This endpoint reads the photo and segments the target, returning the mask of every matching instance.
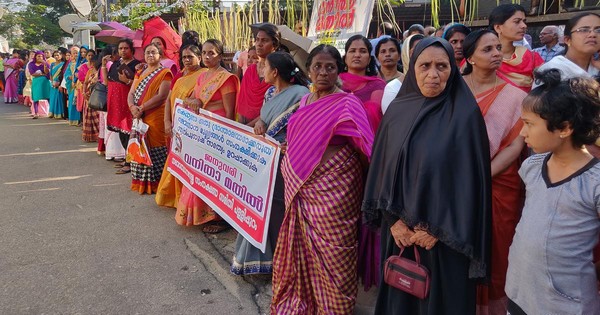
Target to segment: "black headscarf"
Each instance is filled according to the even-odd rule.
[[[489,145],[485,124],[479,108],[470,90],[463,80],[455,63],[453,49],[446,40],[430,37],[421,41],[416,47],[410,61],[409,71],[396,98],[389,107],[381,122],[376,137],[364,195],[363,212],[367,223],[376,226],[381,223],[382,215],[403,220],[409,227],[422,226],[442,242],[470,259],[469,277],[482,278],[486,276],[489,264],[491,216],[491,179]],[[452,68],[445,90],[438,97],[428,98],[423,96],[418,87],[415,75],[415,61],[423,51],[432,46],[443,48],[447,54]]]

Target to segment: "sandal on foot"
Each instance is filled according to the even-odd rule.
[[[130,167],[124,167],[122,168],[118,170],[117,170],[115,174],[126,174],[131,172],[131,171]]]
[[[217,222],[209,223],[203,226],[202,228],[202,232],[210,234],[216,234],[222,232],[231,228],[231,226],[225,222],[221,222]]]
[[[117,163],[119,164],[115,164],[114,167],[115,168],[122,168],[126,166],[124,163]]]

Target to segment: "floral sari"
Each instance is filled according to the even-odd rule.
[[[363,169],[359,159],[359,153],[370,157],[374,137],[367,116],[359,99],[347,93],[336,93],[324,97],[306,106],[307,96],[302,99],[299,108],[289,121],[287,134],[288,148],[281,165],[285,188],[285,216],[280,230],[273,263],[273,296],[271,306],[271,314],[352,314],[356,300],[357,288],[358,226],[363,189]],[[327,148],[333,141],[344,146],[326,161],[321,161]]]
[[[239,91],[239,82],[236,76],[221,68],[221,70],[215,71],[205,71],[200,74],[194,89],[194,98],[199,99],[205,107],[221,100],[225,94],[236,93]],[[211,221],[217,221],[222,220],[217,214],[187,187],[183,186],[177,206],[177,211],[175,215],[175,219],[178,224],[189,226],[205,224]],[[225,116],[225,109],[211,111],[219,116]]]
[[[167,170],[167,165],[165,164],[157,190],[155,198],[157,205],[173,208],[177,207],[183,184],[169,172]],[[186,74],[178,78],[172,87],[170,97],[167,101],[170,105],[171,113],[171,119],[174,116],[176,108],[174,104],[176,99],[180,99],[183,100],[189,97],[193,92],[198,78],[202,72],[206,71],[206,68],[201,68],[196,71]]]
[[[149,155],[152,161],[152,167],[131,161],[132,182],[131,189],[142,194],[151,194],[156,193],[168,153],[164,133],[164,103],[159,106],[151,109],[144,112],[141,120],[149,126],[145,139]],[[150,73],[137,74],[133,82],[134,96],[134,104],[141,106],[157,94],[161,85],[165,81],[171,81],[172,77],[171,72],[167,69],[161,67]]]

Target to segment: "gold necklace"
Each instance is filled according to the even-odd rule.
[[[473,93],[476,98],[479,94],[476,89],[474,84],[473,77],[473,73],[471,73],[469,77],[470,77],[470,82],[474,93]],[[497,86],[497,82],[498,78],[497,73],[495,73],[495,80],[493,89],[490,93],[490,94],[494,92],[496,90]]]

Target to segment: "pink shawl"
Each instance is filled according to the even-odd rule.
[[[377,76],[361,76],[349,73],[341,73],[339,76],[342,81],[342,89],[347,92],[353,94],[360,99],[364,107],[371,126],[374,133],[376,131],[383,115],[381,108],[381,103],[386,83],[384,80]]]
[[[341,92],[326,96],[308,105],[306,103],[311,94],[304,96],[300,102],[300,106],[296,113],[289,119],[287,136],[288,146],[287,155],[292,168],[302,181],[306,181],[318,165],[332,137],[339,136],[346,138],[353,147],[370,158],[374,138],[374,134],[371,128],[365,111],[362,104],[358,98],[348,93]]]

